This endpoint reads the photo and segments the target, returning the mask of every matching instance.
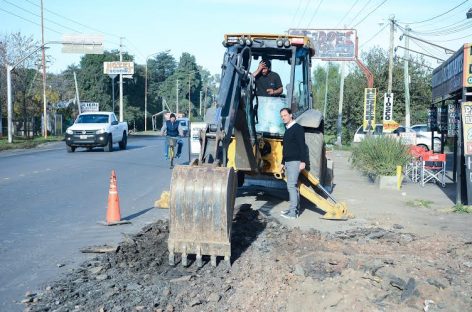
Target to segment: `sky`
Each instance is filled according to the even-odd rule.
[[[182,52],[188,52],[195,56],[197,63],[215,74],[219,74],[224,52],[222,43],[225,33],[283,33],[290,28],[330,29],[335,28],[353,28],[357,30],[361,52],[377,45],[387,50],[389,46],[389,34],[388,19],[393,16],[403,28],[409,22],[413,36],[456,51],[464,42],[472,42],[472,19],[466,19],[466,13],[472,6],[472,1],[454,0],[353,0],[349,1],[335,0],[259,0],[185,0],[163,1],[139,0],[132,1],[114,0],[43,0],[44,9],[45,41],[61,41],[64,34],[104,34],[104,48],[108,50],[119,49],[121,37],[123,50],[135,56],[135,63],[144,64],[147,58],[156,53],[168,50],[178,60]],[[31,36],[41,42],[40,0],[0,0],[0,37],[19,31],[25,36]],[[48,72],[59,73],[70,65],[79,63],[81,54],[62,54],[60,45],[51,45],[46,53],[52,57],[52,63],[48,65]],[[441,49],[416,40],[410,40],[410,49],[445,59],[449,56]],[[403,30],[397,29],[395,33],[395,46],[405,44],[399,39]],[[435,59],[425,57],[433,68],[439,65]],[[403,49],[396,52],[403,56]]]

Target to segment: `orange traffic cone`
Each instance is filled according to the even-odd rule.
[[[126,220],[122,221],[121,219],[120,208],[119,198],[117,188],[117,181],[116,174],[113,169],[110,179],[110,183],[108,199],[108,204],[106,216],[106,223],[101,221],[101,224],[108,225],[126,224],[131,222]]]

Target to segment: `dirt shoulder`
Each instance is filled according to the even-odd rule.
[[[382,192],[351,170],[345,161],[349,155],[341,151],[337,157],[337,184],[334,195],[346,201],[357,218],[346,222],[336,222],[319,219],[320,213],[307,206],[300,219],[280,223],[278,213],[287,204],[284,192],[251,186],[241,188],[235,209],[232,236],[232,266],[227,268],[222,261],[216,268],[211,267],[206,257],[204,268],[198,269],[191,259],[189,267],[176,266],[172,267],[167,264],[167,249],[168,227],[167,221],[158,221],[135,235],[126,237],[116,250],[89,260],[62,279],[33,294],[28,294],[24,300],[26,310],[35,311],[301,311],[472,311],[472,283],[469,278],[472,273],[472,239],[464,227],[472,221],[469,215],[455,215],[444,210],[453,204],[442,190],[433,185],[422,188],[417,185],[406,185],[401,192]],[[421,208],[407,203],[425,198],[430,200],[429,208]]]

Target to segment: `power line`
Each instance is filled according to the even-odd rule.
[[[456,6],[443,13],[428,19],[420,21],[412,22],[404,22],[402,23],[409,24],[417,24],[427,22],[435,19],[447,14],[452,11],[459,7],[468,2],[468,0],[465,0]]]
[[[297,8],[294,15],[293,16],[291,21],[290,24],[289,28],[291,28],[291,24],[292,26],[295,21],[295,19],[300,9],[301,5],[301,4],[303,0],[299,0]]]
[[[88,29],[104,34],[114,37],[119,38],[121,37],[117,35],[105,32],[100,30],[81,23],[76,21],[61,14],[57,13],[45,8],[44,10],[56,16],[71,22]],[[35,3],[30,0],[24,0],[27,2],[38,7],[40,7],[41,6],[36,3]]]
[[[356,24],[352,27],[356,27],[360,24],[369,16],[384,4],[389,0],[385,0],[383,1],[376,7],[371,11],[361,20]]]
[[[2,8],[0,8],[0,10],[14,16],[19,18],[25,21],[29,22],[38,26],[42,26],[40,24],[31,20],[16,14],[10,11],[6,10]],[[44,28],[45,28],[53,32],[58,34],[62,34],[62,33],[58,31],[45,26]]]
[[[356,0],[349,10],[348,11],[341,19],[337,24],[335,27],[336,28],[340,26],[338,25],[341,25],[344,20],[351,12],[356,5],[360,0]]]
[[[297,26],[297,28],[300,28],[301,23],[304,18],[306,12],[309,4],[310,2],[310,0],[307,0],[305,7],[305,9],[303,11],[302,17],[301,17]]]
[[[359,47],[360,48],[368,43],[376,37],[388,26],[390,25],[386,23],[380,30],[366,41],[362,43]]]
[[[324,0],[321,0],[315,10],[311,18],[309,24],[308,22],[307,28],[309,28],[313,20],[318,12],[320,7]]]
[[[38,14],[28,10],[9,1],[5,0],[2,0],[5,2],[21,10],[31,14],[39,18],[41,18],[42,17]],[[62,27],[68,29],[74,32],[81,32],[69,27],[56,22],[48,19],[46,18],[43,19],[60,27]]]
[[[347,24],[352,25],[354,21],[363,11],[372,0],[368,0],[364,5],[351,20],[351,21]]]
[[[467,21],[461,21],[435,30],[423,31],[414,31],[414,33],[426,36],[437,36],[448,35],[452,33],[457,33],[465,30],[469,30],[471,26],[470,22],[466,20]]]

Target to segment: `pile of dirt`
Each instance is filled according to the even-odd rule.
[[[116,252],[104,254],[84,263],[81,267],[40,292],[27,294],[24,301],[27,311],[322,311],[329,310],[346,311],[472,311],[472,282],[470,278],[472,271],[472,242],[455,237],[419,237],[402,232],[402,225],[395,225],[392,229],[364,228],[332,234],[323,234],[317,231],[302,232],[298,229],[290,229],[243,204],[235,212],[232,245],[232,267],[227,267],[222,260],[216,268],[210,266],[208,258],[200,270],[191,260],[189,267],[169,266],[167,249],[168,227],[167,222],[161,221],[146,227],[137,235],[126,237]]]

